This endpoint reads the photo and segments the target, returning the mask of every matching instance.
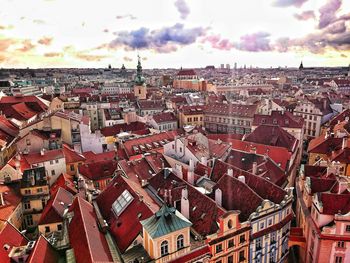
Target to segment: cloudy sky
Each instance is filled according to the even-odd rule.
[[[305,66],[344,66],[350,64],[350,1],[346,0],[214,0],[68,0],[0,0],[0,67],[106,67],[109,63],[114,67],[120,67],[123,63],[128,67],[135,67],[138,52],[143,59],[144,68],[167,67],[200,67],[208,65],[218,66],[222,63],[264,67],[277,66],[297,66],[303,60]]]

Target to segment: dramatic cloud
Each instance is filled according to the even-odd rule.
[[[49,46],[52,42],[53,38],[48,37],[44,37],[38,40],[38,42],[39,44]]]
[[[346,32],[346,26],[344,21],[337,21],[332,24],[331,24],[325,29],[325,33],[338,34]]]
[[[117,48],[121,46],[125,46],[127,50],[141,49],[152,49],[157,51],[161,53],[169,53],[177,50],[177,46],[182,46],[189,45],[195,42],[198,37],[204,36],[205,32],[205,29],[198,27],[197,28],[185,29],[183,24],[178,23],[173,26],[150,31],[150,29],[143,27],[137,30],[131,31],[126,31],[116,32],[115,35],[117,36],[109,45],[110,48]]]
[[[203,38],[201,42],[203,43],[208,42],[211,44],[211,47],[216,49],[223,50],[231,50],[234,46],[234,44],[227,39],[222,39],[220,35],[211,35]]]
[[[118,15],[117,14],[116,19],[120,20],[121,19],[125,19],[130,18],[128,19],[134,20],[138,18],[136,17],[131,14],[126,14],[124,15]]]
[[[342,3],[341,0],[328,0],[328,2],[323,6],[319,9],[320,14],[319,23],[318,27],[321,29],[324,28],[333,22],[336,18],[336,13],[339,9],[340,8]]]
[[[237,49],[245,51],[255,52],[264,51],[269,51],[271,50],[270,41],[269,36],[270,38],[270,34],[265,32],[259,32],[251,34],[245,35],[241,37],[239,42],[235,45]]]
[[[295,13],[297,14],[294,14],[294,17],[299,20],[305,20],[314,19],[315,17],[314,11],[310,10],[309,11],[305,11],[299,14]]]
[[[17,49],[17,51],[23,52],[27,52],[32,50],[35,49],[36,46],[33,44],[32,44],[31,40],[27,39],[25,39],[24,41],[23,39],[22,46],[22,47]]]
[[[180,14],[180,16],[182,19],[186,19],[189,14],[190,14],[190,10],[186,2],[184,1],[186,0],[176,0],[175,3],[174,3],[177,9]]]
[[[300,7],[306,2],[309,0],[275,0],[273,4],[274,6],[281,7],[287,7],[291,6]]]

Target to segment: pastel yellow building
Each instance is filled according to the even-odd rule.
[[[168,207],[167,205],[163,205],[157,213],[149,218],[141,221],[143,228],[143,246],[151,258],[157,262],[167,262],[189,252],[190,250],[190,228],[192,223],[189,221],[173,207]]]

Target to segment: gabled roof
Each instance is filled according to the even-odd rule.
[[[308,147],[308,152],[311,153],[315,153],[326,154],[332,151],[337,150],[341,148],[343,139],[341,138],[337,138],[332,136],[328,136],[327,138],[323,135],[311,140]]]
[[[281,147],[288,149],[288,151],[293,152],[296,150],[298,141],[294,136],[290,134],[282,128],[278,126],[270,125],[260,125],[251,133],[246,136],[245,135],[244,141],[252,142],[262,144]]]
[[[74,200],[72,205],[69,210],[75,213],[70,223],[68,228],[70,244],[74,251],[76,262],[84,262],[88,263],[101,262],[113,262],[111,254],[105,237],[103,233],[99,231],[99,228],[97,224],[97,217],[95,213],[92,205],[85,200],[78,196]]]
[[[2,263],[8,263],[12,262],[8,255],[13,247],[17,247],[26,245],[28,242],[24,235],[21,234],[11,223],[7,222],[5,222],[3,227],[0,231],[0,258]],[[10,248],[7,250],[3,247],[7,244]]]
[[[96,199],[99,208],[104,219],[109,223],[111,232],[114,237],[119,249],[122,253],[127,249],[141,232],[142,227],[139,221],[148,218],[153,215],[153,208],[156,207],[156,212],[159,207],[152,200],[138,182],[136,183],[121,176],[116,176],[108,186],[101,193]],[[117,216],[113,210],[112,205],[122,194],[126,189],[129,192],[133,199],[123,211]]]
[[[84,156],[70,148],[68,145],[64,144],[63,145],[62,149],[63,153],[63,154],[66,160],[66,164],[69,164],[79,162],[83,162],[87,159]]]
[[[54,263],[59,262],[59,255],[57,251],[55,249],[46,239],[43,235],[40,235],[39,239],[36,241],[35,246],[32,250],[29,257],[27,261],[27,263]]]
[[[165,112],[161,113],[155,114],[152,116],[155,122],[158,123],[175,122],[177,122],[177,118],[176,117],[173,113],[169,112]]]
[[[145,219],[146,220],[141,221],[142,226],[153,239],[170,234],[171,233],[179,230],[185,228],[191,227],[192,223],[190,222],[173,207],[169,207],[169,206],[164,204],[159,211],[149,218]]]
[[[193,224],[192,226],[200,235],[205,236],[216,232],[218,228],[217,222],[219,221],[219,217],[223,215],[226,211],[217,205],[214,200],[203,194],[191,185],[186,182],[185,180],[181,179],[171,172],[165,177],[164,170],[152,177],[149,181],[148,189],[164,200],[166,199],[165,194],[165,190],[170,191],[169,198],[171,199],[170,204],[177,201],[180,202],[182,195],[182,190],[186,188],[188,192],[189,210],[189,219]],[[154,196],[150,196],[153,198],[158,198]]]
[[[64,158],[63,150],[61,149],[57,149],[53,150],[45,150],[42,155],[39,151],[39,153],[31,153],[23,155],[22,154],[22,158],[25,158],[30,165],[40,163],[47,162],[53,160],[60,159]]]
[[[349,193],[345,194],[339,194],[327,193],[323,192],[325,193],[318,193],[318,199],[322,204],[323,210],[320,214],[334,215],[340,213],[344,215],[350,212],[350,195]]]
[[[65,209],[66,209],[72,204],[73,200],[73,196],[71,193],[60,187],[59,187],[54,196],[49,200],[44,209],[41,215],[40,219],[38,223],[40,225],[62,222]]]
[[[16,185],[11,185],[11,186],[0,184],[0,192],[3,196],[4,204],[0,205],[0,221],[4,221],[8,220],[17,207],[21,204],[21,200],[22,198],[18,188]]]
[[[86,163],[81,165],[79,165],[79,173],[85,177],[91,180],[100,180],[106,178],[112,178],[117,168],[117,161],[112,159],[113,160],[103,160],[95,162]]]
[[[71,177],[67,174],[62,173],[57,179],[51,186],[50,189],[50,194],[52,198],[60,188],[62,188],[74,195],[78,193],[78,191],[75,186]]]

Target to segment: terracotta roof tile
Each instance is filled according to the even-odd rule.
[[[37,241],[36,240],[35,246],[32,250],[29,257],[27,261],[29,263],[54,263],[59,262],[59,255],[55,248],[51,246],[51,244],[47,241],[45,237],[41,235]]]

